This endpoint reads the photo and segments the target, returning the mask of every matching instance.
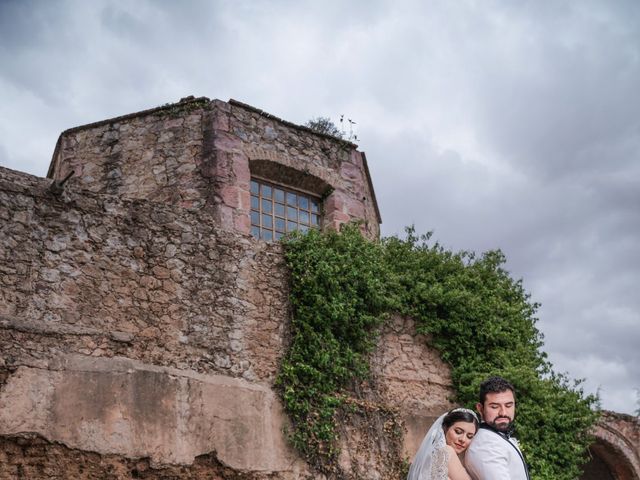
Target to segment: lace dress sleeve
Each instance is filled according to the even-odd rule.
[[[433,456],[431,466],[429,479],[424,480],[448,480],[448,452],[446,446],[443,448],[439,448],[433,451]]]

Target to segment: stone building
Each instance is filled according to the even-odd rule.
[[[29,478],[172,478],[293,479],[321,477],[290,448],[283,432],[288,423],[272,385],[289,338],[288,280],[278,236],[294,229],[333,228],[352,220],[360,221],[363,232],[373,239],[379,235],[380,217],[365,155],[352,144],[290,123],[242,103],[189,97],[173,104],[64,131],[55,148],[47,180],[0,167],[0,479]],[[371,363],[376,385],[371,385],[373,402],[396,409],[405,426],[400,455],[411,457],[433,417],[450,407],[451,385],[448,368],[415,330],[411,319],[395,317],[387,324]],[[639,479],[638,457],[639,431],[637,419],[613,416],[600,425],[587,479],[603,469],[616,479]],[[371,431],[372,422],[353,422],[344,425],[340,465],[347,478],[392,479],[388,458],[390,443],[383,429]]]
[[[380,218],[365,155],[349,142],[319,134],[240,103],[190,97],[170,105],[71,129],[60,134],[47,180],[0,168],[0,267],[2,287],[0,295],[0,478],[318,478],[288,445],[282,429],[288,424],[272,386],[287,341],[289,316],[287,273],[279,243],[271,240],[292,229],[335,228],[350,220],[360,221],[365,235],[378,237]],[[377,376],[376,399],[399,409],[407,422],[406,455],[410,455],[432,417],[449,406],[450,384],[447,368],[415,333],[409,319],[397,318],[388,326],[373,362]],[[365,421],[344,431],[343,470],[369,478],[388,478],[384,434],[363,452],[354,446],[368,434]]]

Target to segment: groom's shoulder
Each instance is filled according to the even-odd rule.
[[[491,438],[495,436],[496,434],[495,432],[487,428],[479,427],[481,428],[478,428],[474,437],[474,440],[478,438]]]
[[[483,428],[479,428],[476,433],[468,449],[477,448],[484,444],[497,443],[501,441],[499,434],[491,430]]]
[[[487,456],[491,456],[499,445],[495,442],[494,435],[492,432],[482,429],[478,429],[465,454],[465,463],[472,466],[482,462],[482,459],[487,458]]]

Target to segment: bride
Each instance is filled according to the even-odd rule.
[[[478,428],[478,418],[473,411],[465,408],[456,408],[439,417],[427,433],[410,468],[407,480],[472,480],[463,466],[459,457],[468,447]]]

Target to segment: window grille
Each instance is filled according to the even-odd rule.
[[[268,241],[279,240],[286,233],[297,230],[305,232],[310,228],[320,228],[320,203],[319,199],[304,193],[260,180],[251,179],[251,232],[254,237]]]

